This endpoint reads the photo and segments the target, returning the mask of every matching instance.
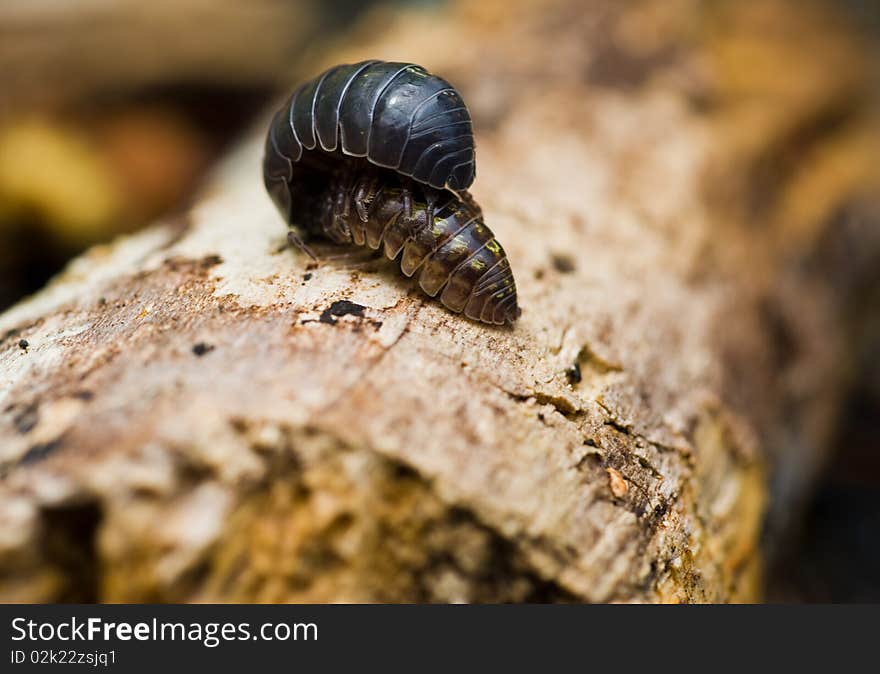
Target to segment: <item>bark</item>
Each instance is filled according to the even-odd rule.
[[[699,14],[696,3],[545,3],[503,1],[458,4],[445,11],[378,14],[306,70],[367,57],[418,61],[460,86],[477,123],[478,177],[473,192],[512,261],[524,314],[514,329],[493,329],[445,311],[387,264],[359,267],[310,261],[283,245],[286,230],[260,184],[261,126],[228,158],[189,214],[85,254],[45,290],[0,317],[0,424],[0,595],[4,600],[155,601],[728,601],[760,598],[760,530],[797,506],[818,470],[842,389],[853,321],[839,310],[861,268],[826,255],[830,240],[864,241],[864,230],[834,226],[862,198],[867,170],[835,182],[820,175],[830,156],[863,157],[860,86],[850,68],[792,72],[791,79],[812,85],[779,92],[786,105],[737,90],[755,84],[725,71],[725,54],[743,35],[775,44],[770,20]],[[823,60],[855,58],[849,34],[832,32],[825,17],[798,9],[798,20],[839,36]],[[708,46],[691,36],[695,16],[720,33]],[[830,109],[847,113],[833,131],[809,123]],[[340,299],[366,308],[339,317],[329,309]],[[774,165],[766,181],[758,169],[783,157],[787,173]]]

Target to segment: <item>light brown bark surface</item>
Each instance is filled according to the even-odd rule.
[[[833,61],[849,64],[849,41],[833,42],[820,69],[797,76],[811,84],[780,92],[726,71],[725,49],[738,49],[730,16],[705,16],[688,3],[539,3],[502,1],[458,4],[444,13],[418,12],[376,16],[310,68],[369,57],[418,61],[460,87],[475,119],[479,152],[475,196],[513,262],[524,315],[513,329],[492,329],[447,312],[388,265],[358,268],[327,262],[316,266],[284,245],[285,227],[263,191],[260,173],[262,126],[227,160],[190,214],[83,255],[47,289],[2,316],[0,355],[0,595],[4,600],[209,601],[720,601],[759,598],[759,536],[771,494],[773,522],[799,502],[818,468],[845,375],[849,324],[842,320],[838,301],[849,286],[828,272],[850,267],[820,255],[842,233],[829,222],[863,193],[865,170],[831,181],[820,174],[835,151],[868,162],[853,83],[834,74]],[[786,156],[788,135],[841,104],[848,113],[831,138],[814,132],[808,161],[757,181],[762,163]],[[741,33],[765,46],[774,44],[772,15],[745,18]],[[697,19],[725,31],[708,50],[691,35]],[[327,317],[331,303],[344,299],[366,307],[362,316]],[[828,22],[799,13],[806,26]],[[566,373],[577,362],[581,381]]]

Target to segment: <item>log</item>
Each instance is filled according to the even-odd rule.
[[[687,3],[593,3],[496,0],[373,15],[307,69],[368,57],[417,61],[458,85],[473,110],[478,142],[478,176],[473,192],[512,261],[524,313],[513,329],[491,328],[447,312],[386,263],[313,262],[284,246],[285,227],[261,186],[262,123],[225,162],[190,212],[86,253],[44,290],[0,316],[0,596],[4,601],[221,602],[503,601],[746,602],[761,598],[761,531],[796,508],[819,469],[842,393],[852,320],[842,321],[838,302],[848,286],[832,273],[848,264],[820,256],[832,237],[855,236],[834,218],[864,193],[867,170],[837,181],[814,200],[825,156],[861,134],[857,81],[803,67],[788,74],[813,85],[776,92],[788,104],[738,108],[742,97],[712,50],[744,37],[773,43],[766,12],[756,19],[703,18],[722,34],[709,46],[689,37],[696,8]],[[811,128],[809,173],[796,162],[771,185],[757,169],[803,143],[785,140],[804,126]],[[849,112],[831,136],[807,122],[842,106]],[[851,35],[839,31],[824,60],[849,58]],[[797,20],[813,25],[832,31],[818,10],[797,10]],[[850,142],[843,149],[861,158],[864,143]]]

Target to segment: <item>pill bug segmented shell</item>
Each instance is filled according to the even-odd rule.
[[[480,208],[467,191],[475,178],[475,151],[470,115],[459,93],[446,81],[413,64],[369,61],[333,67],[297,88],[273,118],[266,139],[263,173],[267,190],[293,230],[290,240],[310,253],[296,232],[306,237],[323,237],[340,244],[353,244],[382,250],[389,259],[400,258],[401,271],[409,277],[417,273],[420,287],[451,310],[491,324],[511,323],[520,315],[514,280],[505,252],[484,222]]]

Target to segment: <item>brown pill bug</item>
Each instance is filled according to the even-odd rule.
[[[421,289],[451,310],[483,322],[497,325],[510,324],[520,316],[514,279],[505,251],[484,222],[481,209],[467,191],[475,177],[475,151],[470,115],[459,93],[448,83],[415,64],[368,61],[334,67],[299,87],[273,117],[266,141],[263,169],[266,188],[291,228],[290,242],[314,257],[303,239],[324,238],[338,244],[352,244],[382,251],[391,260],[399,259],[400,269],[408,278],[416,274]]]

